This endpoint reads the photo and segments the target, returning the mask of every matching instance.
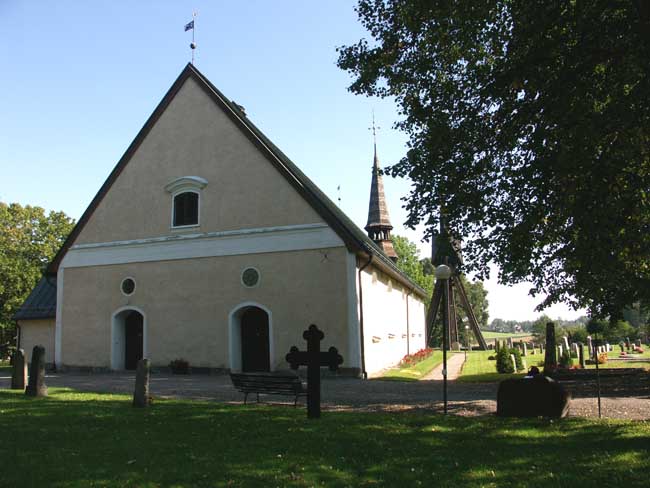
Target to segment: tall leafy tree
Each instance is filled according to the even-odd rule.
[[[532,282],[531,294],[546,293],[538,309],[562,301],[577,307],[588,307],[593,316],[617,319],[626,305],[650,301],[650,3],[643,0],[455,0],[359,0],[356,10],[371,39],[339,48],[338,66],[353,74],[352,93],[395,98],[403,118],[395,125],[409,135],[408,153],[389,170],[393,175],[408,176],[414,184],[406,205],[410,227],[423,222],[432,230],[437,227],[441,202],[452,234],[463,238],[465,267],[487,276],[489,261],[499,264],[501,283]]]
[[[40,278],[47,264],[53,257],[73,227],[74,221],[62,212],[46,212],[42,207],[22,206],[16,203],[8,204],[0,202],[0,346],[4,346],[14,338],[16,325],[11,321],[12,316],[25,299]]]
[[[424,273],[423,266],[419,258],[419,251],[415,243],[411,242],[408,238],[397,235],[393,235],[391,239],[393,246],[398,257],[396,262],[397,266],[417,284],[425,290],[430,298],[433,288],[433,284],[434,280],[432,275],[428,275]]]

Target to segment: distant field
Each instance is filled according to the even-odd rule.
[[[517,338],[521,338],[530,337],[533,335],[530,333],[508,333],[489,331],[482,331],[483,336],[486,340],[498,338],[499,339],[507,339],[508,337]]]

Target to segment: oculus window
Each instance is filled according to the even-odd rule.
[[[244,286],[249,287],[255,287],[259,283],[260,275],[257,269],[250,267],[243,271],[241,279]]]
[[[121,290],[124,295],[129,296],[133,294],[135,290],[136,285],[134,279],[130,278],[126,278],[122,281],[121,286]]]
[[[188,191],[175,195],[173,201],[173,219],[172,223],[173,227],[197,225],[199,224],[199,194],[192,191]]]

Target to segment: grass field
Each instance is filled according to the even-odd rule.
[[[495,355],[495,351],[472,351],[467,354],[467,360],[464,365],[458,380],[462,382],[486,382],[501,381],[505,379],[523,377],[525,372],[509,374],[500,374],[496,372],[496,361],[486,359],[490,356]],[[526,363],[527,368],[538,365],[538,363],[543,362],[544,358],[543,354],[538,353],[534,355],[530,354],[522,358]]]
[[[387,370],[379,379],[385,380],[406,381],[416,381],[421,379],[437,366],[443,362],[442,351],[434,351],[433,354],[426,359],[410,367],[402,368],[394,368]]]
[[[644,487],[648,485],[650,426],[649,422],[601,421],[574,418],[561,421],[502,419],[492,416],[474,418],[410,413],[325,412],[320,420],[307,420],[304,408],[259,405],[239,406],[196,401],[159,400],[150,409],[133,409],[128,395],[88,394],[52,388],[49,399],[31,399],[18,392],[0,390],[0,460],[0,487],[102,487],[181,488],[185,487],[364,486],[508,487],[609,486]]]

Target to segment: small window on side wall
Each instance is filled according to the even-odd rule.
[[[199,224],[199,194],[192,191],[188,191],[174,195],[173,204],[173,227],[190,226]]]

